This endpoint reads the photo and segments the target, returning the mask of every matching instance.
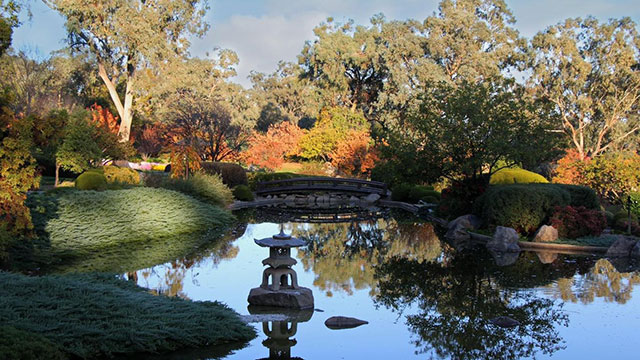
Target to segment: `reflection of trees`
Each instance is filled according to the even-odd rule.
[[[418,314],[406,316],[409,327],[418,337],[414,342],[421,352],[434,352],[440,357],[449,357],[457,359],[512,359],[531,356],[538,352],[550,354],[561,348],[561,339],[554,325],[568,325],[568,318],[553,301],[535,297],[532,292],[500,288],[494,275],[501,270],[496,267],[487,267],[491,259],[481,254],[457,254],[445,264],[436,262],[420,262],[406,259],[393,259],[377,268],[376,275],[379,280],[379,292],[375,300],[377,304],[402,312],[406,307],[415,304],[420,309]],[[519,321],[521,325],[510,329],[499,328],[489,321],[504,314]]]
[[[599,259],[587,274],[559,279],[555,282],[548,285],[548,289],[556,298],[560,298],[564,301],[587,303],[593,302],[595,298],[602,298],[608,302],[614,302],[622,304],[626,303],[631,297],[633,286],[640,283],[640,274],[637,272],[630,272],[624,273],[618,272],[608,259]]]
[[[294,235],[310,242],[307,247],[299,250],[298,255],[306,271],[312,269],[316,276],[314,285],[326,291],[328,295],[340,290],[352,295],[354,289],[370,288],[375,292],[374,268],[392,257],[404,257],[420,262],[438,257],[441,252],[440,243],[431,224],[402,224],[392,220],[374,220],[369,221],[333,224],[313,224],[297,227]]]
[[[238,254],[239,248],[233,244],[237,237],[235,234],[243,234],[246,229],[246,224],[241,224],[232,232],[228,232],[223,238],[211,245],[211,247],[201,250],[196,253],[170,262],[162,265],[132,273],[127,274],[129,279],[138,279],[140,275],[147,281],[152,276],[159,278],[162,280],[153,291],[157,293],[169,296],[178,296],[186,299],[187,297],[183,291],[184,287],[184,280],[189,270],[195,266],[199,266],[204,262],[209,260],[215,268],[221,261],[235,258]]]

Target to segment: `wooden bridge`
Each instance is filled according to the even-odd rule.
[[[365,194],[377,194],[384,198],[387,194],[387,185],[381,182],[356,179],[325,177],[303,177],[294,179],[277,180],[258,183],[256,193],[259,196],[283,194],[309,193],[318,192],[331,192],[342,193]]]

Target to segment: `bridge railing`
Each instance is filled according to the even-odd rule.
[[[286,193],[304,193],[316,191],[341,192],[367,194],[378,194],[385,197],[387,193],[387,185],[381,182],[356,179],[324,177],[302,177],[298,178],[260,182],[257,184],[256,193],[258,195],[281,194]]]

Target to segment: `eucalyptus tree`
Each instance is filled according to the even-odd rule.
[[[582,19],[576,18],[551,26],[534,37],[531,43],[534,54],[531,65],[533,73],[529,85],[536,90],[538,97],[552,103],[558,120],[557,129],[565,133],[572,146],[577,150],[581,158],[588,156],[596,156],[608,150],[624,147],[624,142],[637,135],[640,129],[640,125],[638,121],[640,92],[640,37],[635,23],[630,18],[614,19],[602,24],[593,18]]]
[[[270,74],[251,72],[250,77],[252,84],[250,92],[253,101],[260,104],[260,112],[256,126],[258,130],[266,132],[270,125],[283,121],[289,121],[297,123],[304,118],[312,118],[317,116],[319,111],[319,100],[316,87],[306,79],[302,78],[302,69],[298,64],[280,61],[276,71]]]
[[[106,86],[121,119],[119,134],[121,141],[127,141],[130,136],[134,95],[136,91],[136,75],[141,70],[156,67],[162,63],[187,54],[190,35],[203,36],[209,26],[202,19],[208,7],[206,0],[69,0],[44,0],[47,5],[58,11],[65,17],[69,44],[73,49],[91,53],[96,57],[98,74]],[[125,86],[124,95],[118,91],[118,85],[122,82]]]

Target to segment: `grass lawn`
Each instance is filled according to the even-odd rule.
[[[136,354],[142,352],[160,353],[183,348],[218,345],[234,342],[245,342],[255,337],[255,331],[240,320],[234,311],[217,302],[193,302],[174,297],[156,296],[130,282],[118,279],[114,275],[98,274],[82,274],[33,277],[12,273],[0,272],[0,331],[5,335],[22,336],[30,333],[36,342],[41,336],[46,338],[58,348],[48,347],[51,352],[58,350],[70,355],[86,358]],[[0,341],[0,359],[11,354],[11,343],[5,346]],[[37,358],[58,358],[53,354],[39,353]]]
[[[63,272],[78,271],[123,272],[148,267],[187,255],[199,247],[210,245],[221,236],[234,219],[230,213],[212,205],[201,202],[189,196],[171,190],[139,187],[125,190],[93,191],[82,191],[72,190],[30,194],[27,204],[31,208],[37,239],[31,241],[31,247],[24,246],[14,251],[13,258],[22,263],[22,270],[32,265],[29,261],[35,262],[36,267]]]
[[[617,239],[615,235],[602,235],[600,236],[593,236],[583,237],[575,239],[571,239],[559,238],[555,243],[561,244],[574,245],[585,246],[589,246],[608,247],[614,243]]]

